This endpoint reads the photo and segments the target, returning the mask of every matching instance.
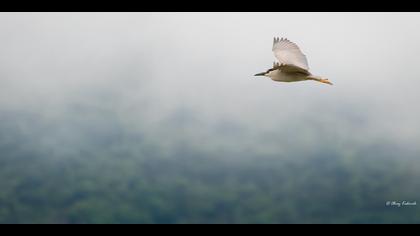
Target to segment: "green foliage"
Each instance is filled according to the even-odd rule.
[[[337,147],[314,152],[306,156],[288,156],[235,151],[210,152],[187,146],[168,152],[162,151],[157,143],[131,139],[129,133],[111,134],[118,138],[100,142],[95,139],[85,139],[78,145],[58,147],[59,152],[36,141],[37,132],[21,134],[15,129],[13,137],[0,134],[0,223],[416,223],[420,222],[419,206],[399,208],[385,206],[386,201],[420,200],[418,170],[410,156],[389,143],[348,153]]]

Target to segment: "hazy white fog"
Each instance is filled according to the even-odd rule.
[[[417,67],[419,69],[420,35],[417,29],[420,18],[419,13],[0,13],[0,112],[21,111],[35,113],[44,119],[60,122],[71,114],[89,120],[89,111],[104,109],[117,116],[124,130],[143,130],[150,137],[160,137],[162,145],[175,137],[196,145],[211,144],[215,147],[236,148],[252,148],[256,140],[266,139],[263,149],[275,152],[294,146],[303,150],[330,144],[342,146],[371,143],[384,140],[408,149],[418,150],[417,144],[420,137],[420,116]],[[335,86],[327,86],[314,82],[278,83],[253,75],[269,68],[274,60],[271,50],[273,36],[286,37],[298,44],[307,56],[312,73],[327,76]],[[162,126],[166,122],[172,122],[177,117],[183,121],[169,125],[172,129]],[[85,112],[74,114],[74,106],[83,107]],[[236,135],[230,136],[229,129],[234,129]],[[94,117],[90,122],[101,122]]]

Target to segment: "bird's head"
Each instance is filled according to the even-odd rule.
[[[254,75],[255,76],[265,76],[271,78],[272,78],[276,75],[278,68],[279,70],[280,64],[277,62],[273,62],[273,67],[269,69],[264,72],[259,73]]]
[[[260,72],[262,73],[255,74],[255,76],[263,76],[271,78],[275,77],[277,72],[278,72],[277,69],[278,68],[273,68],[269,69],[265,72]]]
[[[254,75],[255,76],[265,76],[271,78],[272,78],[279,72],[277,71],[280,67],[280,64],[277,62],[273,62],[273,67],[264,72],[259,73]]]

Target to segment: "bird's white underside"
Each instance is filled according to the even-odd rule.
[[[288,73],[284,72],[280,69],[275,70],[271,71],[266,75],[266,76],[270,78],[275,81],[288,82],[292,82],[308,80],[308,76],[303,74],[297,73]]]

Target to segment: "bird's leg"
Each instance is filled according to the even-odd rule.
[[[327,79],[320,79],[316,80],[316,81],[327,84],[332,85],[334,85]]]
[[[311,80],[317,81],[323,83],[331,85],[334,85],[327,79],[316,76],[309,76],[308,78]]]

